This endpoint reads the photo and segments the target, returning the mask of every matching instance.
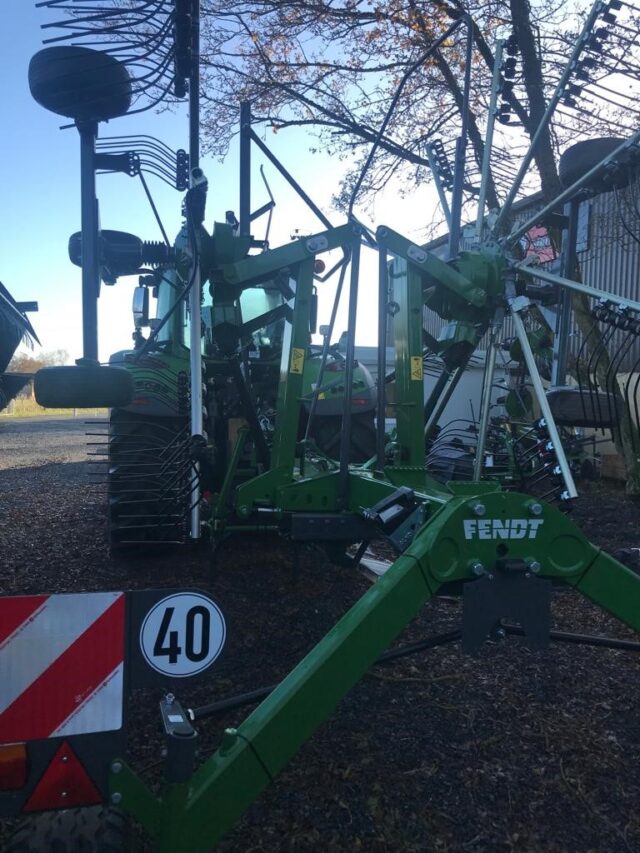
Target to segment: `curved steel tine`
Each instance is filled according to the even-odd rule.
[[[581,404],[584,418],[587,419],[587,411],[584,398],[585,380],[581,373],[581,365],[586,363],[586,386],[590,394],[589,385],[590,380],[589,367],[589,363],[584,356],[589,353],[590,347],[590,339],[596,332],[598,328],[596,319],[592,312],[592,326],[588,334],[584,337],[577,354],[576,359],[576,377],[578,386],[580,393]]]
[[[108,143],[119,141],[130,141],[137,145],[146,144],[164,150],[167,155],[174,157],[176,152],[164,142],[156,137],[146,134],[136,134],[132,135],[118,135],[100,138],[99,144]]]
[[[608,412],[610,421],[613,423],[613,414],[610,401],[610,392],[608,384],[609,376],[609,371],[611,364],[611,358],[609,354],[609,345],[613,339],[616,331],[616,315],[615,310],[608,309],[604,319],[606,330],[602,337],[599,355],[596,366],[596,377],[602,359],[607,366],[604,375],[604,385],[602,386],[605,394]],[[600,401],[600,396],[597,395],[599,416],[604,425],[604,418],[602,418],[602,409]],[[612,435],[615,427],[611,427]]]
[[[605,388],[607,407],[609,415],[609,422],[611,425],[612,438],[616,432],[620,433],[615,396],[615,382],[617,358],[620,352],[615,352],[613,356],[609,355],[609,351],[607,346],[607,352],[609,356],[605,376]],[[620,319],[615,310],[611,313],[609,321],[611,330],[609,341],[613,340],[619,328],[619,321]],[[612,407],[612,397],[614,404]]]
[[[640,384],[640,359],[640,354],[638,357],[632,368],[628,384],[631,385],[631,375],[637,374],[633,390],[633,402],[635,418],[635,424],[632,424],[632,436],[634,433],[633,426],[637,429],[640,425],[640,416],[638,400],[638,395]],[[626,411],[630,412],[630,408]]]
[[[167,156],[162,149],[157,149],[146,144],[137,144],[133,138],[131,144],[115,143],[100,144],[96,146],[96,151],[109,151],[113,153],[125,153],[132,151],[140,156],[144,156],[149,158],[166,169],[175,170],[177,152],[174,152],[172,157]]]
[[[44,29],[58,28],[63,34],[43,40],[47,44],[62,42],[72,42],[79,45],[99,47],[122,62],[130,72],[135,105],[139,103],[145,95],[149,102],[127,113],[134,114],[151,108],[159,103],[169,92],[175,80],[170,67],[175,55],[175,46],[173,42],[174,14],[174,4],[165,0],[146,0],[132,4],[120,3],[107,5],[101,0],[96,6],[59,3],[53,0],[36,5],[66,13],[68,17],[43,24]]]
[[[621,419],[625,417],[628,410],[623,401],[624,400],[618,379],[621,367],[624,361],[631,349],[636,339],[636,334],[633,329],[633,320],[630,316],[630,312],[626,311],[624,317],[619,319],[624,322],[624,326],[619,327],[626,331],[626,336],[624,342],[617,350],[611,362],[611,367],[615,366],[612,378],[612,391],[614,395],[615,409],[615,421],[618,431],[620,440],[622,436],[620,423]],[[620,401],[624,407],[621,414],[619,407]]]
[[[587,376],[588,387],[590,396],[591,408],[589,414],[595,419],[599,421],[601,431],[604,433],[605,429],[603,423],[601,404],[599,390],[600,382],[598,373],[598,369],[603,353],[606,354],[605,337],[607,332],[600,331],[600,322],[603,321],[603,317],[596,314],[598,322],[598,330],[600,333],[596,344],[592,351],[588,361]]]
[[[624,415],[629,418],[632,443],[635,453],[636,447],[636,433],[637,427],[640,422],[638,419],[638,404],[636,394],[634,394],[633,409],[635,416],[635,422],[632,416],[632,403],[631,398],[632,378],[640,366],[640,353],[638,350],[638,343],[640,340],[640,319],[637,314],[634,314],[630,321],[630,334],[632,338],[632,344],[635,344],[635,352],[633,356],[634,360],[630,366],[627,378],[623,384]],[[637,393],[637,384],[634,391]]]

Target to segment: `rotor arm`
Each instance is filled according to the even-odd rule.
[[[375,234],[379,242],[385,245],[391,254],[404,258],[407,262],[412,264],[425,276],[430,285],[435,281],[440,286],[461,297],[472,305],[480,307],[486,303],[486,294],[485,290],[435,255],[414,244],[409,240],[386,226],[380,226]]]

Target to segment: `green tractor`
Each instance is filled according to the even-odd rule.
[[[249,281],[229,281],[223,270],[230,265],[250,265],[268,254],[268,241],[253,238],[251,222],[275,206],[273,200],[252,214],[250,183],[250,117],[247,104],[242,115],[240,219],[231,212],[208,233],[204,225],[207,182],[198,164],[198,150],[171,152],[159,141],[136,137],[119,149],[113,141],[98,142],[98,122],[120,115],[129,106],[128,71],[108,54],[86,48],[52,47],[38,53],[29,67],[32,93],[46,108],[74,118],[81,138],[82,229],[70,238],[69,259],[82,269],[84,353],[75,368],[60,368],[48,377],[56,387],[52,396],[47,390],[47,374],[39,378],[36,390],[45,405],[105,402],[110,406],[107,462],[110,543],[114,546],[182,542],[201,535],[202,496],[218,494],[223,485],[239,430],[249,430],[237,463],[238,477],[248,479],[267,470],[277,433],[275,414],[295,299],[295,270],[279,269],[252,276]],[[296,440],[333,464],[340,447],[347,385],[351,388],[350,461],[364,463],[375,454],[376,389],[368,369],[331,344],[335,317],[326,329],[320,348],[310,342],[317,326],[317,289],[313,287],[304,337],[296,344],[293,374],[303,376],[300,410],[297,414]],[[143,163],[152,160],[152,174],[165,174],[173,156],[173,187],[186,192],[184,225],[174,244],[141,241],[135,234],[100,228],[95,180],[98,170],[142,176]],[[98,366],[97,305],[101,282],[111,285],[130,274],[139,276],[133,307],[134,320],[133,349],[112,354],[107,368]],[[313,269],[314,281],[322,281],[322,260]],[[307,196],[286,173],[290,182],[305,200]],[[155,297],[155,318],[149,309]]]
[[[184,301],[175,307],[176,295],[188,279],[189,270],[185,234],[181,234],[166,261],[145,272],[127,265],[127,251],[135,242],[134,236],[117,232],[102,232],[101,256],[109,256],[111,270],[141,274],[133,299],[134,349],[113,353],[109,364],[129,371],[134,392],[130,404],[111,408],[109,419],[108,471],[110,543],[114,546],[185,541],[188,536],[194,461],[199,465],[199,491],[210,495],[220,491],[239,429],[250,430],[239,465],[248,478],[266,469],[276,429],[275,418],[284,336],[294,294],[287,279],[280,275],[238,289],[216,281],[215,270],[223,264],[247,259],[253,238],[240,238],[234,224],[217,222],[210,237],[202,227],[199,234],[204,269],[210,270],[209,285],[204,287],[201,311],[203,390],[203,440],[192,442],[189,425],[190,404],[188,318]],[[344,400],[346,359],[339,344],[329,345],[330,328],[321,326],[325,342],[320,346],[310,343],[317,326],[317,293],[312,294],[308,346],[298,352],[296,364],[304,379],[297,438],[334,461],[339,451]],[[375,454],[376,387],[368,369],[356,361],[353,373],[350,461],[364,463]],[[134,257],[135,263],[153,261],[154,245],[137,241],[141,249]],[[156,301],[156,319],[149,316],[153,297]],[[141,331],[146,328],[153,330],[147,339]]]

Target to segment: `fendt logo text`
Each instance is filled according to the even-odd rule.
[[[543,519],[471,519],[463,521],[466,540],[477,539],[507,539],[512,540],[528,538],[532,539],[536,538],[539,529],[544,522]]]

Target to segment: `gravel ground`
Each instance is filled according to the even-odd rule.
[[[533,654],[519,639],[487,644],[475,658],[461,656],[457,644],[433,650],[388,667],[374,667],[225,839],[219,849],[234,851],[456,851],[640,851],[640,700],[639,657],[634,653],[561,645]],[[210,576],[206,554],[183,552],[153,554],[134,560],[110,555],[105,539],[105,486],[89,484],[86,465],[81,462],[84,424],[69,421],[0,422],[0,495],[0,594],[191,585],[210,591],[225,613],[229,630],[227,650],[208,682],[185,690],[182,700],[192,707],[279,680],[369,585],[363,577],[331,564],[315,550],[303,555],[296,573],[292,553],[280,542],[269,540],[228,542],[215,577]],[[588,486],[574,515],[596,544],[609,549],[640,546],[637,505],[607,486]],[[155,691],[143,691],[132,698],[131,764],[155,780],[161,743]],[[627,637],[631,632],[582,598],[561,592],[554,601],[554,623],[558,628]],[[461,607],[448,599],[430,603],[399,639],[404,643],[458,626]],[[245,710],[202,723],[202,755],[215,748],[223,728],[241,722]],[[7,835],[0,830],[0,850]]]
[[[50,417],[14,418],[0,416],[0,470],[36,466],[51,463],[80,462],[86,459],[87,451],[87,431],[105,429],[99,425],[105,418],[74,418],[68,417],[63,419]]]

